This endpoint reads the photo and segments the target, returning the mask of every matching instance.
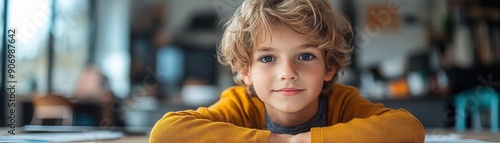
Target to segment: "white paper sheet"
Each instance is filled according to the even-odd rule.
[[[103,130],[101,131],[93,131],[83,132],[61,133],[41,133],[21,134],[2,136],[0,136],[0,143],[3,142],[68,142],[85,141],[106,140],[117,139],[125,136],[122,132],[118,132],[108,131]]]
[[[426,134],[424,143],[490,143],[490,142],[473,139],[464,139],[460,136],[462,135],[454,134],[445,134],[443,135],[427,135]]]

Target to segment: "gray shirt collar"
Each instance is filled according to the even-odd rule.
[[[266,115],[266,130],[268,130],[272,132],[272,133],[285,134],[291,134],[293,135],[306,132],[309,132],[312,127],[322,127],[327,125],[327,119],[326,114],[327,116],[327,111],[328,97],[320,97],[319,100],[319,109],[315,116],[307,122],[305,124],[297,126],[291,127],[284,127],[277,124],[271,121],[267,112],[265,113]]]

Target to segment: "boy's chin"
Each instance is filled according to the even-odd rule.
[[[285,113],[289,113],[289,114],[293,113],[297,113],[303,109],[304,107],[302,105],[292,104],[289,104],[285,105],[281,105],[277,107],[275,105],[275,109],[276,109],[280,112]]]

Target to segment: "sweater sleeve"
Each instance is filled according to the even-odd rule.
[[[250,122],[249,117],[253,115],[248,108],[252,108],[249,102],[252,102],[247,98],[242,98],[234,97],[237,91],[233,90],[227,90],[222,93],[221,99],[216,103],[208,108],[198,108],[196,111],[190,110],[175,112],[170,112],[163,116],[154,126],[151,133],[150,138],[150,143],[165,142],[265,142],[269,142],[270,133],[269,131],[256,129],[257,126],[255,122]]]
[[[385,107],[381,104],[374,104],[360,96],[357,90],[352,90],[341,98],[336,98],[334,110],[339,109],[340,111],[338,120],[341,122],[327,127],[311,128],[311,141],[314,142],[392,142],[423,142],[425,137],[425,132],[420,122],[409,112],[403,109],[393,110]]]

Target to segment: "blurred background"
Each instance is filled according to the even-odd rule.
[[[217,62],[215,50],[221,37],[224,24],[243,0],[144,0],[140,1],[124,0],[8,0],[0,2],[2,15],[2,38],[8,38],[5,30],[16,29],[15,78],[8,78],[7,44],[2,40],[3,52],[0,56],[2,76],[2,89],[0,126],[7,127],[10,109],[15,109],[17,127],[28,125],[57,125],[115,127],[125,127],[131,131],[151,128],[166,112],[208,106],[216,101],[221,91],[233,85],[231,71]],[[376,103],[382,103],[391,108],[405,108],[414,114],[426,127],[449,128],[460,126],[479,128],[494,125],[492,116],[498,116],[498,106],[487,106],[498,104],[497,93],[500,89],[500,3],[492,0],[330,0],[334,8],[343,12],[352,23],[355,33],[353,40],[354,52],[351,64],[340,78],[338,82],[358,87],[362,96]],[[6,105],[12,97],[8,89],[10,85],[15,85],[15,108]],[[474,110],[468,107],[463,115],[462,106],[473,106]],[[6,82],[14,79],[16,84]]]

